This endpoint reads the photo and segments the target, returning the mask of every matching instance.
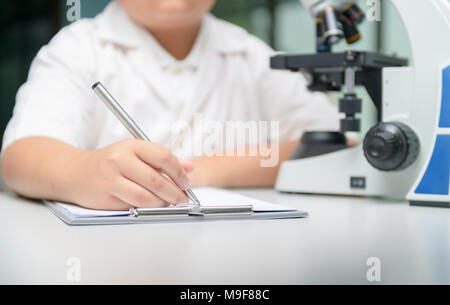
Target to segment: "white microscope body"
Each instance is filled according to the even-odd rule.
[[[410,67],[388,67],[382,69],[382,110],[381,123],[397,122],[406,125],[415,133],[420,144],[415,160],[407,168],[391,171],[383,171],[370,164],[365,156],[363,143],[355,147],[308,158],[287,161],[282,164],[275,189],[282,192],[324,194],[370,196],[408,199],[411,204],[450,207],[450,198],[449,194],[450,176],[450,2],[446,0],[391,0],[402,20],[408,33],[412,52]],[[338,0],[301,0],[314,17],[328,5],[339,6],[349,2]]]

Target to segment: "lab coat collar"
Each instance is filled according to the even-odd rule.
[[[136,48],[142,45],[142,38],[144,37],[146,30],[130,18],[122,8],[120,4],[116,1],[112,1],[95,19],[98,29],[99,36],[102,41],[112,43],[127,48]]]
[[[154,39],[145,28],[133,21],[115,0],[96,18],[99,24],[99,33],[104,42],[118,45],[124,48],[128,48],[130,59],[137,73],[140,73],[147,82],[149,86],[153,88],[159,97],[159,102],[165,104],[170,108],[170,104],[166,102],[172,98],[172,93],[165,79],[161,69],[155,69],[155,64],[160,66],[165,62],[158,62],[158,58],[148,55],[150,54],[154,55],[155,48],[153,46],[151,40]],[[201,58],[198,58],[199,66],[198,77],[203,80],[199,86],[195,91],[194,103],[190,109],[186,109],[186,118],[192,117],[193,110],[198,107],[203,103],[206,97],[214,88],[214,84],[220,75],[217,71],[221,71],[223,63],[222,57],[227,54],[235,54],[239,52],[245,52],[247,46],[242,42],[246,39],[238,39],[245,31],[237,27],[219,20],[210,14],[206,14],[203,20],[201,34],[202,38],[198,39],[204,44]]]
[[[101,14],[96,17],[100,38],[105,42],[109,42],[127,48],[138,48],[143,46],[147,43],[149,38],[154,39],[145,28],[137,23],[129,17],[117,1],[112,1],[104,10]],[[203,17],[202,30],[204,35],[207,35],[206,42],[214,50],[221,54],[241,52],[245,51],[247,47],[238,37],[245,32],[243,29],[227,24],[208,13]]]

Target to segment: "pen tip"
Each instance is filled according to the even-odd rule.
[[[92,91],[93,90],[100,84],[102,84],[100,82],[96,82],[92,87]]]

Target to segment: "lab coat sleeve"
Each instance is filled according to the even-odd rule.
[[[14,141],[28,137],[37,136],[53,138],[81,148],[85,147],[90,135],[88,128],[92,113],[90,105],[91,97],[89,96],[94,64],[92,56],[89,29],[90,24],[85,21],[80,21],[63,29],[51,40],[49,44],[41,49],[32,63],[27,81],[18,91],[13,116],[6,129],[3,142],[3,151]]]
[[[302,74],[286,71],[274,70],[270,69],[270,57],[275,54],[269,47],[255,38],[253,42],[253,50],[259,50],[253,55],[255,67],[253,69],[257,73],[256,77],[262,114],[267,121],[279,121],[279,141],[283,142],[300,138],[305,131],[337,131],[339,128],[339,119],[337,107],[332,105],[325,94],[316,92],[310,92],[307,88],[307,83]]]

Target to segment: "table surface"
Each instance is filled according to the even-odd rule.
[[[42,203],[23,199],[6,192],[0,193],[0,284],[70,284],[67,275],[70,270],[70,258],[76,258],[80,264],[80,284],[372,284],[367,278],[369,257],[379,258],[381,284],[450,284],[450,209],[413,207],[404,202],[359,198],[312,196],[282,194],[270,189],[248,189],[235,191],[248,196],[309,211],[310,217],[306,219],[213,221],[193,223],[165,223],[112,226],[71,227],[65,224],[52,214]]]

